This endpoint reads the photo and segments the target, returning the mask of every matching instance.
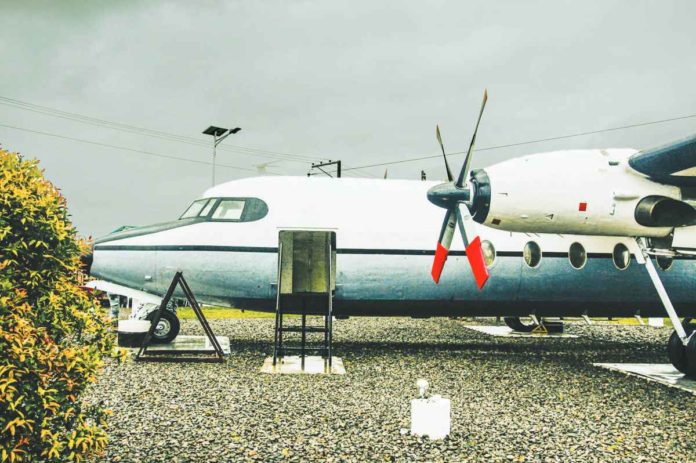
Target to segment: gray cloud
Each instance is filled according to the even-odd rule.
[[[223,143],[314,157],[340,159],[349,167],[438,153],[433,127],[440,122],[448,152],[466,148],[485,86],[491,97],[477,141],[483,147],[696,113],[693,17],[696,13],[693,1],[666,2],[629,1],[541,2],[183,2],[2,3],[0,14],[4,19],[0,37],[0,95],[69,111],[208,140],[199,132],[210,124],[239,125],[244,130]],[[27,133],[0,127],[0,142],[6,148],[39,158],[49,178],[63,189],[80,232],[100,235],[122,224],[143,224],[173,218],[210,184],[210,166],[171,161]],[[210,149],[98,128],[0,105],[0,123],[199,160],[210,160]],[[696,120],[691,120],[480,153],[473,162],[479,167],[524,153],[567,148],[627,146],[641,148],[695,132]],[[440,159],[389,166],[390,178],[418,178],[421,168],[433,179],[445,175]],[[218,162],[251,168],[271,159],[221,150]],[[267,170],[304,176],[309,165],[294,162],[272,163]],[[242,178],[252,173],[220,167],[219,179]],[[384,167],[350,173],[381,177]]]

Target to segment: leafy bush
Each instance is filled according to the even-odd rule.
[[[65,199],[55,187],[44,178],[35,161],[24,160],[17,154],[0,149],[0,461],[81,461],[87,456],[102,453],[106,444],[105,422],[106,412],[97,404],[86,404],[81,396],[90,383],[94,382],[103,364],[103,357],[113,349],[113,336],[109,334],[109,321],[98,312],[93,300],[75,284],[81,251],[85,244],[78,241],[75,230],[69,222]]]

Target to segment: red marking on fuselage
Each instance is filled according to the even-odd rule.
[[[585,202],[581,202],[580,201],[578,210],[581,212],[585,212],[587,209],[587,203]]]

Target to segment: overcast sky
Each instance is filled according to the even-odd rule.
[[[384,2],[347,1],[241,2],[51,2],[3,1],[0,5],[0,97],[211,142],[201,131],[211,124],[244,128],[222,143],[217,162],[246,169],[218,167],[219,182],[254,175],[258,165],[270,162],[268,172],[305,176],[309,159],[342,159],[344,168],[439,154],[433,128],[439,122],[448,152],[466,150],[484,88],[491,94],[477,139],[480,148],[696,114],[696,30],[696,1],[521,1]],[[4,148],[38,158],[47,175],[66,195],[74,221],[82,235],[102,235],[121,225],[141,225],[176,218],[189,202],[210,186],[210,165],[172,160],[13,129],[6,125],[209,163],[212,148],[99,127],[12,106],[0,98],[0,142]],[[476,168],[522,154],[568,148],[647,147],[696,133],[696,117],[668,123],[477,153],[473,163]],[[445,176],[441,159],[389,165],[389,178],[419,179],[422,168],[432,180]],[[385,167],[372,167],[345,175],[382,178]],[[290,154],[292,158],[230,149],[237,146]],[[463,156],[452,156],[450,163],[458,170]]]

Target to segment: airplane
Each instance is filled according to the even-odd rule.
[[[277,291],[279,232],[287,229],[328,230],[336,233],[336,286],[332,312],[338,319],[353,316],[473,316],[502,317],[514,329],[531,330],[521,319],[530,316],[536,321],[545,317],[670,317],[675,329],[668,343],[668,355],[674,367],[696,378],[696,344],[693,295],[696,290],[696,236],[696,188],[696,137],[644,152],[631,149],[568,150],[529,155],[505,161],[483,169],[469,169],[476,135],[487,98],[485,94],[472,140],[459,176],[455,179],[450,170],[438,127],[437,136],[443,153],[448,182],[345,178],[257,177],[226,182],[206,190],[177,220],[113,233],[95,240],[91,254],[85,260],[94,287],[145,302],[130,317],[150,318],[177,271],[183,271],[198,300],[205,304],[275,312]],[[180,330],[175,310],[165,311],[154,337],[162,342],[172,340]],[[458,226],[465,250],[450,250]],[[431,248],[440,230],[436,250]],[[651,263],[654,256],[660,271]],[[473,272],[464,269],[468,261]],[[441,208],[446,210],[444,223]]]

